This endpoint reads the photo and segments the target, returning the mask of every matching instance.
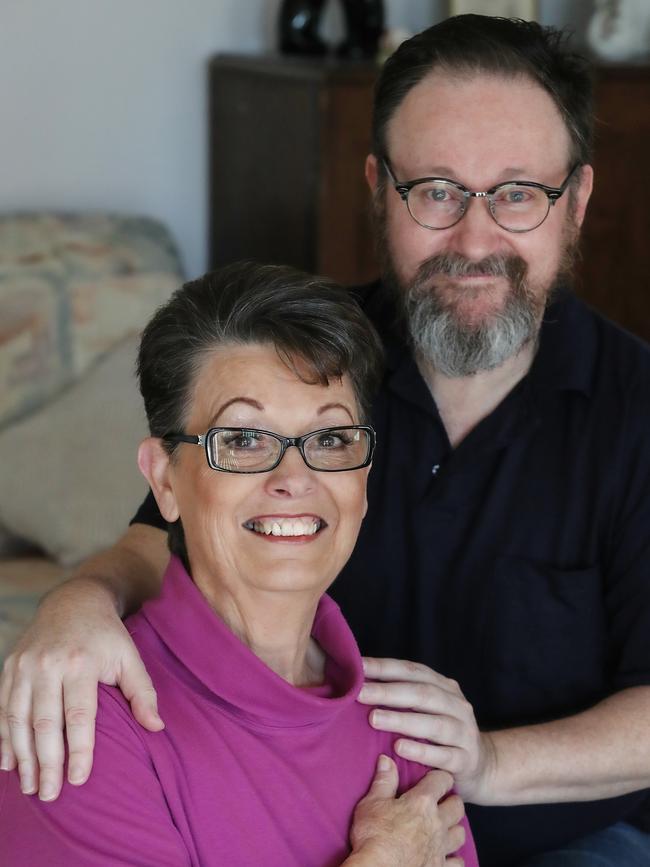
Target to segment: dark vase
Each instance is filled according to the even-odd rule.
[[[347,37],[339,47],[338,52],[339,56],[351,59],[370,59],[376,56],[380,39],[384,29],[384,11],[383,0],[342,0],[344,14],[346,23]]]
[[[327,49],[317,32],[322,12],[327,0],[283,0],[280,10],[279,27],[279,35],[280,49],[282,53],[315,56],[320,56],[326,53]]]

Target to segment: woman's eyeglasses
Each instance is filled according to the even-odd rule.
[[[377,438],[373,428],[365,424],[318,429],[299,437],[285,437],[270,431],[251,428],[216,427],[201,435],[194,435],[170,433],[162,437],[165,442],[197,444],[204,447],[208,465],[214,470],[232,473],[261,473],[270,471],[279,465],[289,447],[296,446],[309,469],[324,472],[336,472],[360,469],[370,465]]]

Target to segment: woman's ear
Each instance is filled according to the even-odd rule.
[[[138,467],[148,481],[162,515],[170,524],[179,518],[179,512],[170,477],[170,456],[163,446],[162,442],[159,438],[149,437],[142,441],[138,450]]]

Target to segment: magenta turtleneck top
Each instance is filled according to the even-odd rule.
[[[368,723],[369,708],[355,702],[364,678],[358,648],[336,604],[325,595],[319,603],[312,634],[327,655],[325,686],[307,689],[293,687],[273,672],[236,637],[210,607],[177,558],[171,558],[160,595],[126,622],[157,690],[165,731],[150,734],[136,723],[121,692],[108,686],[100,689],[94,768],[89,782],[79,789],[66,784],[59,799],[51,804],[20,794],[17,772],[0,774],[0,863],[5,867],[32,867],[36,864],[156,867],[337,867],[349,854],[348,834],[354,806],[368,791],[379,753],[392,754],[393,735],[376,731]],[[428,769],[395,756],[399,769],[401,790],[409,789]],[[468,825],[466,843],[461,851],[466,867],[478,865]]]

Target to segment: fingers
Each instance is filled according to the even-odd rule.
[[[443,825],[447,830],[446,839],[444,850],[444,855],[452,855],[460,849],[465,842],[466,834],[464,826],[459,824],[465,814],[465,810],[463,802],[460,797],[454,794],[444,799],[439,806],[439,813],[440,819]]]
[[[423,713],[417,713],[395,712],[379,708],[372,711],[369,715],[370,724],[375,728],[385,731],[398,733],[410,738],[425,738],[438,744],[449,745],[456,745],[463,740],[465,726],[456,718],[441,714],[431,715]]]
[[[31,688],[28,682],[18,677],[14,682],[7,706],[7,720],[9,736],[16,761],[20,778],[21,790],[26,794],[34,794],[37,789],[37,774],[36,757],[32,724],[32,695]]]
[[[382,799],[392,799],[396,796],[399,781],[399,777],[396,765],[392,759],[385,755],[380,755],[377,762],[375,775],[365,800]]]
[[[461,773],[465,770],[467,763],[467,751],[457,747],[440,746],[413,741],[399,739],[394,746],[395,752],[402,758],[417,762],[428,767],[444,770],[454,775]]]
[[[64,687],[63,691],[66,734],[68,749],[68,781],[75,785],[80,785],[87,781],[91,771],[95,738],[95,723],[97,711],[97,681],[94,675],[75,674],[64,678]]]
[[[366,678],[379,681],[397,681],[431,683],[451,692],[460,692],[457,682],[448,678],[423,664],[415,662],[390,658],[363,657],[363,665]]]
[[[465,808],[462,800],[457,794],[451,794],[439,803],[439,812],[441,820],[446,827],[450,828],[458,824],[463,818],[465,814]]]
[[[409,790],[400,796],[400,799],[409,800],[424,796],[428,798],[432,804],[437,804],[452,788],[454,780],[450,773],[442,770],[434,770],[429,772],[414,786]]]
[[[158,714],[157,705],[157,695],[152,682],[139,655],[133,645],[133,651],[122,665],[121,675],[117,679],[117,684],[130,704],[135,719],[145,728],[153,732],[159,731],[164,728],[164,723]]]
[[[8,715],[8,711],[9,697],[11,692],[13,680],[12,672],[14,668],[10,657],[5,662],[0,683],[0,769],[7,771],[13,770],[17,765],[15,754],[11,745]]]
[[[426,713],[435,713],[458,717],[462,717],[472,712],[471,707],[460,691],[456,691],[431,682],[414,681],[382,682],[370,682],[366,681],[359,694],[358,701],[365,704],[372,704],[401,709],[411,709]]]
[[[44,672],[33,682],[31,717],[36,757],[39,769],[38,792],[42,800],[54,800],[61,791],[64,758],[62,685],[59,677],[48,676]]]

